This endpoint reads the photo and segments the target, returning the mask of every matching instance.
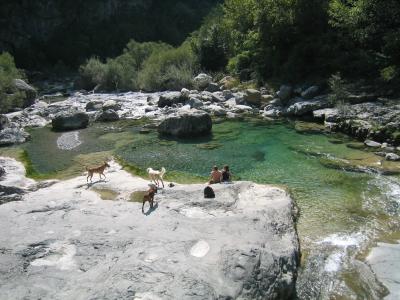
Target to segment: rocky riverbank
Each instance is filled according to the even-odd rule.
[[[209,200],[203,198],[203,185],[178,185],[160,190],[155,199],[157,203],[154,210],[141,213],[141,203],[134,202],[136,193],[146,189],[148,182],[124,172],[118,164],[112,163],[105,182],[96,182],[88,187],[84,176],[65,181],[51,181],[40,184],[25,178],[22,173],[23,166],[11,159],[1,158],[5,173],[2,178],[2,184],[19,188],[24,192],[19,200],[0,205],[0,225],[3,229],[0,235],[0,284],[2,288],[2,297],[17,299],[30,298],[53,299],[92,298],[113,299],[236,299],[288,299],[293,296],[299,259],[299,246],[294,221],[296,210],[293,202],[288,193],[278,187],[259,185],[248,182],[239,182],[229,185],[214,185],[216,198]]]
[[[149,94],[132,92],[116,94],[95,94],[82,91],[69,92],[69,96],[66,98],[48,95],[42,96],[31,106],[23,110],[1,116],[0,146],[21,143],[29,139],[29,135],[24,131],[24,127],[41,127],[52,123],[54,130],[68,130],[87,127],[91,122],[110,122],[122,119],[130,119],[147,118],[154,121],[158,124],[172,116],[180,118],[179,125],[187,128],[164,128],[161,132],[180,132],[180,135],[190,135],[195,129],[186,127],[192,111],[195,116],[201,111],[217,118],[227,118],[232,119],[250,115],[271,120],[278,118],[288,118],[303,119],[320,123],[328,131],[338,131],[346,133],[375,148],[390,160],[399,160],[400,130],[400,105],[396,99],[388,98],[384,95],[362,92],[349,95],[347,104],[338,108],[333,105],[324,90],[317,86],[307,86],[297,87],[284,85],[277,91],[264,88],[239,90],[230,86],[232,78],[227,77],[217,83],[213,82],[211,77],[205,74],[200,74],[193,81],[198,90],[181,89],[183,91],[155,93]],[[197,127],[208,128],[200,132],[207,133],[210,129],[209,119],[204,117],[202,122],[196,122]],[[182,122],[181,114],[187,115]]]

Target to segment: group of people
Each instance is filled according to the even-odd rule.
[[[229,166],[225,165],[222,170],[222,171],[219,170],[217,166],[213,166],[210,176],[209,184],[224,183],[231,182],[231,174],[229,170]]]

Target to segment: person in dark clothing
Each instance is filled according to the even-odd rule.
[[[229,170],[229,166],[225,165],[223,168],[222,175],[221,174],[222,180],[220,181],[225,182],[231,182],[231,174]]]

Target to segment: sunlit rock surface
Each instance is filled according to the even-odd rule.
[[[293,295],[299,257],[299,246],[294,224],[295,210],[292,200],[285,190],[275,187],[243,182],[213,186],[216,194],[216,199],[203,199],[203,185],[179,185],[161,190],[155,196],[155,210],[141,213],[141,203],[129,202],[131,192],[147,190],[148,181],[134,177],[120,169],[119,165],[111,162],[111,168],[106,171],[107,181],[86,186],[86,178],[82,176],[63,182],[57,182],[33,192],[27,192],[21,201],[9,203],[0,206],[0,264],[0,276],[1,294],[5,299],[95,299],[263,299],[288,299]],[[21,177],[21,167],[15,169],[19,179],[13,182],[30,186],[34,183]],[[103,189],[103,200],[112,193],[114,201],[101,200],[100,193]]]

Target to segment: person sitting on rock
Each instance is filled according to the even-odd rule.
[[[225,183],[231,182],[231,174],[229,170],[229,166],[227,165],[226,164],[223,168],[223,170],[221,174],[221,179],[222,177],[221,181]]]
[[[220,183],[222,178],[222,173],[219,171],[217,166],[214,166],[212,169],[210,176],[210,179],[209,184],[213,184]]]

